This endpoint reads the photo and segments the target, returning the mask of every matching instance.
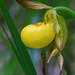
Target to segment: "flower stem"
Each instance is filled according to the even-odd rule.
[[[70,9],[66,7],[60,6],[53,8],[57,11],[61,11],[68,14],[73,18],[75,19],[75,12]]]

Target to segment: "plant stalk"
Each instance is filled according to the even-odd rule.
[[[66,7],[60,6],[54,8],[57,12],[60,11],[70,15],[71,17],[75,19],[75,12],[70,9]]]

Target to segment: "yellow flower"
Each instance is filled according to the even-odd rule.
[[[27,46],[31,48],[42,48],[46,46],[53,41],[53,40],[55,36],[55,30],[54,26],[51,22],[47,23],[43,22],[43,23],[40,22],[36,24],[31,24],[23,28],[23,30],[21,32],[21,39],[23,43]]]

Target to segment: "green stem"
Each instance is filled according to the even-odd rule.
[[[59,11],[69,14],[71,17],[75,19],[75,12],[68,8],[66,7],[61,6],[53,8],[58,12]]]

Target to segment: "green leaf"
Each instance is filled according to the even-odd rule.
[[[58,49],[56,47],[55,42],[55,38],[51,44],[50,48],[48,52],[47,63],[49,63],[52,57],[56,55],[58,53]]]
[[[64,18],[58,15],[54,9],[50,10],[48,10],[45,15],[44,18],[44,20],[46,23],[49,22],[55,26],[56,35],[54,41],[51,43],[51,47],[48,53],[48,58],[47,63],[49,63],[50,59],[54,56],[59,52],[60,52],[60,49],[61,51],[64,47],[66,43],[67,39],[67,29]]]
[[[53,24],[54,26],[55,24],[55,29],[56,33],[55,42],[58,49],[62,50],[64,47],[66,43],[67,39],[67,29],[66,24],[64,18],[58,15],[54,9],[50,10],[49,9],[46,13],[44,17],[44,21],[47,22],[49,22]]]
[[[15,56],[11,56],[5,67],[3,71],[4,75],[24,75],[18,62],[14,57]],[[15,62],[14,63],[14,61],[15,61]]]
[[[16,48],[17,48],[16,53],[17,51],[16,55],[17,59],[18,59],[21,66],[23,70],[26,75],[37,75],[37,74],[33,65],[31,59],[27,50],[25,46],[22,42],[19,34],[15,24],[10,15],[7,8],[6,7],[4,2],[2,1],[4,0],[0,0],[0,7],[2,11],[4,17],[6,21],[8,27],[13,38]]]
[[[53,51],[51,53],[50,51],[48,58],[47,63],[49,63],[52,57],[56,55],[58,53],[58,49],[56,48],[51,50]]]
[[[11,40],[9,37],[4,27],[3,27],[2,23],[1,26],[10,43],[9,44],[11,44],[11,46],[12,46],[13,50],[10,49],[11,51],[13,51],[13,54],[15,52],[16,55],[16,49]],[[5,37],[2,36],[3,38],[2,38],[4,42],[6,41],[3,38]],[[8,46],[8,48],[11,47],[7,45]],[[6,42],[5,44],[7,44]],[[14,50],[14,51],[13,51]]]
[[[26,0],[15,0],[23,7],[29,9],[37,10],[46,9],[52,9],[52,7],[45,5],[45,4],[34,1]]]
[[[63,75],[67,75],[67,72],[65,70]]]
[[[47,23],[49,22],[50,23],[55,26],[56,23],[55,18],[56,12],[53,8],[52,10],[48,10],[45,15],[44,18],[44,22]],[[47,61],[48,64],[50,60],[50,59],[58,53],[58,50],[55,43],[55,38],[51,44],[48,54]]]
[[[64,47],[66,43],[67,39],[67,29],[66,24],[64,18],[58,15],[57,16],[57,20],[60,27],[60,30],[58,34],[57,33],[55,40],[56,38],[56,45],[59,50],[62,50]]]
[[[14,53],[14,52],[11,47],[10,45],[2,34],[1,32],[0,35],[0,36],[8,48],[8,49],[12,51],[13,55]]]

